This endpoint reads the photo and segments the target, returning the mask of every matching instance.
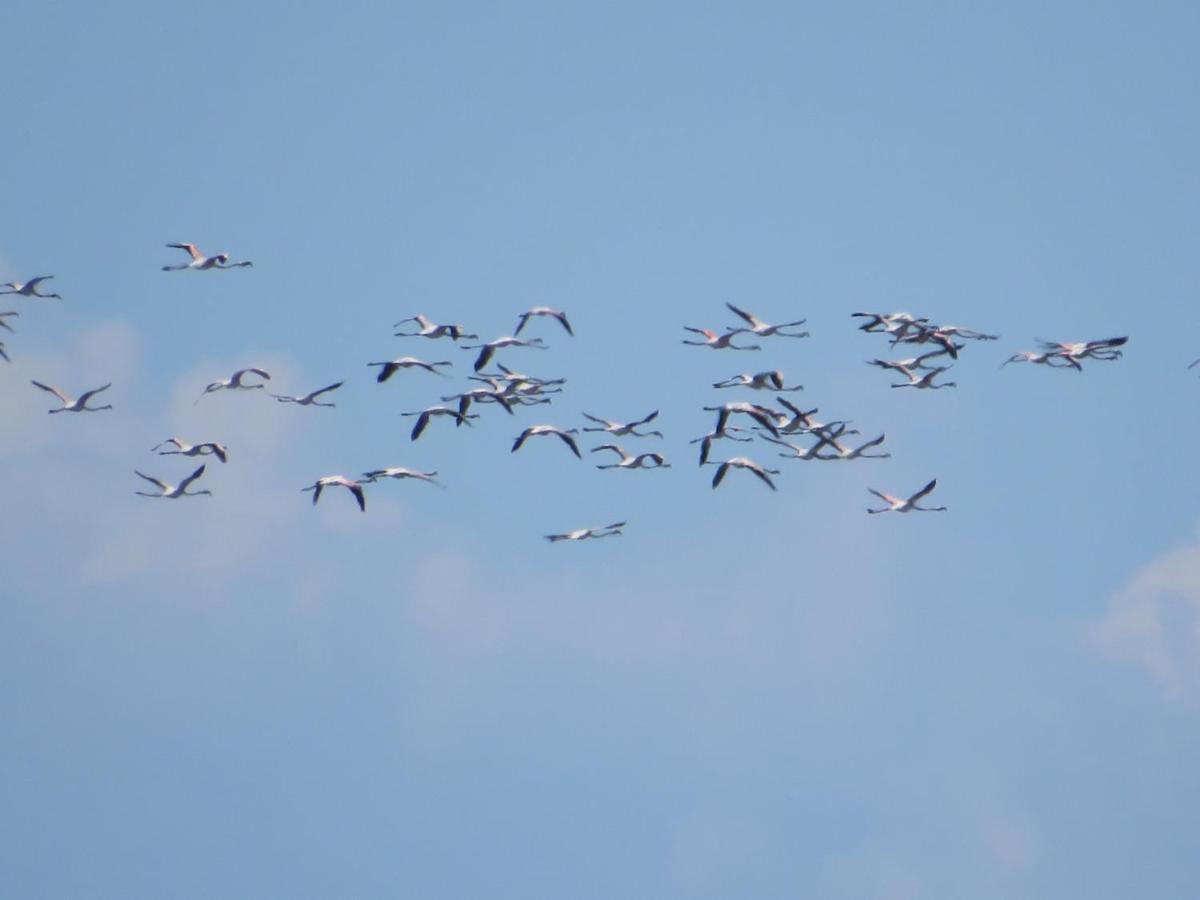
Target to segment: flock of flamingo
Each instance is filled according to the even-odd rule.
[[[717,488],[733,470],[745,470],[772,490],[779,472],[743,455],[710,460],[715,441],[747,443],[759,441],[787,449],[776,454],[787,459],[834,461],[887,458],[891,454],[870,452],[884,443],[883,433],[854,447],[842,440],[857,433],[846,420],[816,421],[817,409],[804,410],[781,395],[802,390],[802,385],[788,385],[780,370],[741,373],[712,383],[713,390],[741,389],[772,394],[772,403],[733,401],[703,408],[717,414],[713,431],[690,441],[699,445],[699,465],[716,467],[710,486]],[[396,337],[446,341],[477,353],[469,380],[480,385],[441,397],[442,404],[400,414],[415,419],[409,438],[416,442],[435,420],[446,419],[459,428],[480,417],[470,409],[496,406],[512,417],[518,407],[548,404],[563,390],[564,378],[545,379],[513,371],[495,359],[500,352],[513,348],[548,349],[544,337],[518,337],[538,320],[552,320],[570,337],[576,336],[565,312],[540,305],[520,314],[513,334],[484,342],[459,324],[438,324],[421,313],[395,323]],[[925,351],[904,359],[871,359],[867,363],[906,379],[890,387],[935,390],[956,387],[955,381],[938,380],[969,342],[996,341],[999,336],[952,325],[938,325],[905,312],[881,313],[855,312],[859,331],[884,335],[892,348],[907,345]],[[762,345],[745,343],[748,339],[809,338],[804,319],[774,325],[731,303],[725,304],[739,322],[720,331],[686,325],[683,329],[699,338],[683,339],[682,344],[726,351],[762,351]],[[578,459],[584,459],[579,443],[586,432],[612,439],[664,437],[659,430],[637,430],[655,421],[658,410],[632,421],[617,421],[582,413],[591,426],[530,425],[516,435],[510,451],[516,453],[532,438],[553,437]],[[1039,341],[1040,350],[1014,353],[1001,366],[1021,362],[1082,371],[1084,360],[1112,361],[1121,357],[1127,336],[1072,343]],[[397,466],[370,470],[357,479],[338,474],[323,476],[305,488],[316,505],[325,488],[341,487],[351,494],[361,511],[366,511],[366,486],[387,479],[415,479],[441,486],[436,473]],[[611,453],[596,469],[665,469],[671,466],[660,451],[633,453],[611,441],[588,449],[588,453]],[[136,491],[137,495],[165,500],[212,494],[209,490],[191,488],[207,471],[204,462],[176,483],[134,470],[154,491]],[[866,489],[886,505],[867,509],[868,514],[946,511],[946,507],[919,505],[938,485],[935,478],[907,497]],[[188,261],[161,267],[165,271],[203,271],[251,267],[251,260],[232,262],[227,252],[207,256],[191,243],[167,244],[188,254]],[[265,390],[272,376],[261,367],[247,367],[206,385],[196,401],[217,392]],[[73,396],[50,384],[32,380],[34,386],[53,395],[62,403],[48,413],[110,411],[112,404],[90,405],[93,398],[112,387],[111,382]],[[228,448],[215,440],[191,442],[172,436],[151,449],[162,456],[213,457],[226,464]],[[401,371],[418,370],[443,376],[453,361],[401,357],[366,364],[379,370],[374,379],[383,384]],[[277,402],[320,407],[336,406],[326,397],[344,385],[341,380],[301,395],[270,394]],[[544,535],[552,543],[622,535],[623,522]],[[63,299],[41,289],[53,276],[0,285],[0,293],[34,299]],[[0,312],[0,328],[15,332],[8,319],[20,316],[18,311]],[[5,344],[0,341],[0,358],[10,360]],[[495,371],[484,371],[495,361]]]

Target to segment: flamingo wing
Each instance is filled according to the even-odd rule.
[[[53,394],[61,400],[66,405],[70,405],[71,400],[58,389],[52,386],[46,385],[36,381],[31,381],[32,384],[37,387]]]

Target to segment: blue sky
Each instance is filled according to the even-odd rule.
[[[0,472],[5,560],[0,620],[1,879],[15,897],[210,897],[1193,897],[1200,874],[1200,531],[1192,469],[1196,291],[1198,12],[1191,4],[929,4],[604,5],[208,5],[190,14],[162,5],[17,4],[5,12],[8,133],[0,154],[7,227],[0,232],[0,281],[54,272],[64,303],[2,298],[21,313],[0,372]],[[886,437],[892,459],[841,465],[779,461],[778,494],[737,473],[715,492],[686,442],[711,428],[712,381],[771,367],[805,386],[804,405]],[[578,337],[535,321],[551,350],[512,350],[505,361],[569,383],[555,405],[408,440],[409,412],[462,382],[472,357],[447,345],[392,338],[390,323],[418,312],[499,337],[533,304],[566,308]],[[864,361],[887,347],[852,327],[855,310],[902,310],[1003,335],[964,353],[948,392],[893,391]],[[671,470],[599,473],[547,439],[507,452],[524,424],[581,425],[580,412],[632,419],[658,408]],[[229,465],[209,464],[210,498],[169,504],[139,499],[134,467],[174,479],[191,466],[147,450],[171,434],[229,444]],[[728,300],[780,321],[807,315],[812,340],[768,342],[761,354],[683,348],[681,325],[725,327]],[[448,489],[406,482],[371,487],[366,516],[336,493],[314,510],[299,489],[321,475],[389,465],[438,469]],[[998,364],[1039,337],[1077,341],[1129,333],[1126,357],[1076,373]],[[285,393],[346,379],[335,410],[282,407],[257,393],[196,398],[205,383],[262,364]],[[868,517],[869,487],[907,493],[936,475],[946,515]],[[112,380],[110,414],[51,416],[33,378],[77,391]],[[256,261],[253,270],[163,274],[180,239]],[[407,353],[455,360],[454,380],[406,372],[379,387],[365,363]],[[622,539],[548,546],[541,534],[628,518]]]

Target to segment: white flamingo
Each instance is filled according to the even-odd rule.
[[[37,291],[38,285],[55,277],[50,275],[36,277],[26,282],[8,282],[0,286],[8,290],[0,290],[0,295],[7,294],[16,294],[27,297],[46,299],[62,299],[61,295],[54,293],[43,294]],[[7,313],[4,315],[16,315]]]
[[[462,345],[462,349],[471,350],[480,350],[473,367],[475,372],[479,372],[493,357],[497,350],[512,347],[534,347],[540,349],[546,349],[543,339],[537,338],[526,340],[517,338],[513,336],[506,336],[478,345]]]
[[[519,322],[513,334],[518,336],[532,317],[550,317],[556,319],[570,336],[575,336],[564,312],[547,307],[534,307],[520,315]]]
[[[413,337],[418,336],[433,339],[447,337],[456,342],[461,339],[478,339],[478,335],[467,333],[461,324],[437,324],[422,314],[416,315],[399,321],[392,327],[397,327],[408,322],[413,322],[417,324],[418,330],[414,332],[396,332],[394,336],[401,337]]]
[[[682,343],[687,345],[708,347],[712,349],[751,350],[761,350],[760,346],[756,345],[744,346],[738,346],[732,343],[732,339],[739,334],[746,333],[747,329],[734,329],[720,335],[708,329],[697,328],[689,326],[683,326],[687,331],[702,335],[705,339],[701,341],[683,340]]]
[[[707,462],[711,449],[712,441],[719,439],[726,439],[738,442],[753,442],[753,437],[736,437],[730,432],[747,433],[745,429],[726,425],[724,428],[710,432],[703,436],[688,442],[692,444],[701,443],[699,465],[703,466]]]
[[[847,434],[858,434],[858,430],[848,429],[849,420],[834,420],[828,423],[817,422],[813,417],[819,410],[815,408],[807,411],[800,409],[784,398],[776,398],[792,415],[774,411],[776,417],[775,421],[779,434],[810,434],[835,438]]]
[[[559,437],[579,459],[582,459],[577,443],[573,435],[577,433],[579,429],[563,429],[553,425],[543,425],[528,426],[515,440],[510,452],[515,452],[521,448],[529,437],[552,435]]]
[[[108,410],[112,409],[111,404],[102,406],[91,407],[87,405],[88,400],[95,395],[111,387],[111,382],[98,388],[85,392],[77,399],[73,399],[54,386],[47,385],[36,381],[31,381],[33,385],[56,396],[63,404],[61,408],[47,410],[50,413],[95,411]]]
[[[424,431],[433,417],[440,416],[448,416],[453,417],[458,425],[466,424],[470,425],[470,419],[478,418],[477,414],[467,415],[455,409],[444,406],[432,406],[420,411],[400,413],[404,416],[416,416],[417,420],[409,438],[413,441],[417,440]]]
[[[508,395],[504,392],[499,390],[486,388],[476,388],[461,393],[442,397],[442,402],[458,401],[458,412],[465,416],[472,403],[494,403],[502,407],[510,416],[515,414],[512,408],[516,405],[524,405],[546,403],[551,403],[549,398],[536,398]]]
[[[900,372],[906,377],[911,378],[914,371],[928,370],[935,367],[924,364],[927,360],[949,354],[944,348],[939,350],[930,351],[921,355],[900,360],[891,360],[875,359],[867,361],[868,364],[887,370],[894,370]]]
[[[966,346],[953,341],[953,335],[944,331],[937,327],[924,325],[919,323],[912,323],[909,327],[895,332],[891,344],[892,348],[901,343],[926,344],[932,342],[938,344],[944,353],[949,355],[954,360],[958,360],[958,352]],[[995,339],[990,336],[985,336],[989,339]],[[911,329],[913,333],[907,333]]]
[[[205,395],[220,390],[249,390],[266,388],[264,384],[244,384],[244,378],[251,373],[266,380],[270,380],[270,374],[261,368],[251,367],[236,371],[227,379],[213,382],[207,385],[196,403]]]
[[[839,445],[835,455],[818,455],[814,458],[827,461],[836,460],[874,459],[891,458],[891,453],[870,454],[866,451],[883,443],[885,435],[881,434],[876,438],[868,441],[853,449],[844,448]]]
[[[907,373],[910,381],[900,384],[892,384],[891,388],[902,388],[909,387],[919,389],[928,389],[935,390],[950,387],[956,387],[956,382],[945,382],[938,384],[933,384],[933,379],[942,372],[947,371],[949,367],[935,367],[921,377],[916,377],[915,373]]]
[[[1046,352],[1022,351],[1010,357],[1001,364],[1000,369],[1013,362],[1028,362],[1034,364],[1042,364],[1054,368],[1072,368],[1082,372],[1082,366],[1075,358],[1056,352]],[[1055,360],[1062,360],[1062,362],[1055,362]]]
[[[815,452],[815,448],[803,447],[801,445],[764,435],[763,440],[788,448],[792,452],[776,454],[781,457],[805,460],[820,459]]]
[[[334,402],[320,402],[316,398],[323,394],[333,391],[341,387],[345,382],[338,382],[301,396],[294,396],[271,394],[278,402],[293,403],[304,406],[336,407]]]
[[[476,375],[468,376],[469,380],[483,381],[491,384],[496,390],[505,385],[527,386],[542,389],[552,386],[560,386],[566,383],[566,378],[550,379],[543,379],[513,371],[502,364],[497,363],[497,367],[501,373],[497,375],[480,372]]]
[[[946,507],[927,508],[917,505],[919,501],[933,491],[937,483],[935,478],[920,490],[907,498],[900,498],[869,488],[869,492],[878,497],[888,504],[887,508],[874,509],[868,508],[868,513],[874,514],[886,512],[895,512],[906,513],[912,511],[946,511]]]
[[[374,362],[369,362],[367,366],[377,366],[382,367],[376,378],[377,383],[383,383],[390,379],[399,369],[420,368],[432,373],[448,377],[443,373],[439,372],[436,367],[443,366],[453,366],[452,362],[446,361],[427,362],[411,356],[405,356],[390,361]]]
[[[223,252],[210,256],[206,256],[200,252],[196,245],[189,243],[168,243],[166,247],[184,250],[191,257],[189,262],[176,265],[167,265],[162,267],[163,271],[226,269],[241,267],[252,267],[253,263],[248,260],[230,263],[228,254]]]
[[[1100,360],[1115,360],[1123,354],[1117,349],[1127,343],[1128,337],[1123,336],[1115,338],[1071,343],[1064,343],[1041,340],[1037,341],[1044,349],[1074,360],[1089,358]]]
[[[373,483],[382,479],[413,479],[427,482],[440,487],[444,487],[436,479],[437,471],[425,472],[404,467],[388,467],[381,469],[377,469],[364,473],[363,477],[364,483]]]
[[[227,449],[224,445],[214,442],[205,442],[194,444],[189,444],[176,437],[171,437],[150,449],[161,455],[183,455],[191,457],[213,455],[217,457],[221,463],[227,463]],[[169,444],[174,446],[176,450],[160,450],[159,448]]]
[[[717,389],[743,387],[756,390],[767,390],[777,392],[793,392],[803,390],[803,386],[784,387],[784,378],[781,372],[776,370],[751,374],[743,373],[713,384],[713,387]]]
[[[855,312],[851,314],[851,318],[858,317],[869,319],[857,329],[870,333],[881,332],[894,335],[898,334],[902,335],[906,334],[914,327],[929,322],[927,318],[914,318],[911,313],[904,312],[884,313]]]
[[[727,302],[726,306],[750,326],[749,329],[740,329],[754,334],[761,337],[773,336],[799,338],[810,337],[809,332],[805,331],[798,333],[788,333],[780,330],[784,328],[796,327],[806,323],[806,319],[774,325],[768,324],[753,314]]]
[[[313,505],[315,506],[319,499],[323,488],[333,486],[342,486],[349,490],[354,496],[361,511],[365,512],[365,495],[361,482],[340,475],[333,475],[320,478],[312,485],[301,489],[302,492],[313,491]]]
[[[767,485],[773,492],[776,488],[769,475],[780,475],[779,470],[771,470],[750,459],[743,457],[736,457],[719,463],[715,462],[709,464],[719,466],[712,482],[713,489],[719,486],[728,471],[732,468],[739,468],[750,471]]]
[[[749,416],[773,435],[778,436],[778,431],[773,410],[759,405],[746,402],[731,402],[715,407],[704,407],[704,411],[718,411],[718,416],[715,431],[719,432],[724,430],[728,422],[729,416],[735,413],[741,413]]]
[[[135,470],[135,474],[147,481],[155,485],[160,489],[160,493],[155,494],[139,491],[134,493],[140,496],[167,499],[177,499],[184,496],[211,495],[210,490],[187,491],[187,488],[205,472],[206,466],[202,464],[190,475],[177,485],[173,485]]]
[[[656,431],[639,432],[635,430],[638,426],[647,424],[657,418],[660,411],[656,410],[641,419],[632,422],[622,423],[600,418],[586,413],[581,413],[585,418],[602,426],[598,428],[584,427],[583,432],[599,432],[608,433],[619,437],[628,436],[641,437],[656,436],[663,439],[662,432]]]
[[[620,461],[612,464],[597,465],[596,468],[603,470],[616,468],[627,469],[650,469],[671,467],[661,454],[653,452],[634,455],[628,453],[618,445],[612,444],[604,444],[591,449],[590,453],[605,450],[610,450],[620,455]]]
[[[621,529],[628,523],[623,521],[600,527],[583,528],[564,533],[547,535],[545,537],[549,542],[572,541],[603,538],[622,535]]]
[[[838,439],[849,434],[858,434],[858,430],[849,430],[846,422],[827,424],[815,423],[813,427],[798,431],[784,432],[790,435],[795,434],[809,435],[816,438],[816,443],[802,452],[798,445],[774,439],[765,435],[764,439],[793,449],[794,455],[801,458],[810,459],[837,458],[847,453],[852,452],[839,443]],[[832,447],[838,457],[822,457],[817,455],[819,451],[827,446]]]

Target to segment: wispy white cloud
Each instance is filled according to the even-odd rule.
[[[1196,697],[1200,692],[1200,548],[1200,544],[1175,550],[1156,559],[1139,571],[1110,598],[1105,612],[1087,627],[1086,636],[1093,647],[1109,658],[1133,663],[1145,668],[1167,695],[1173,698]]]

